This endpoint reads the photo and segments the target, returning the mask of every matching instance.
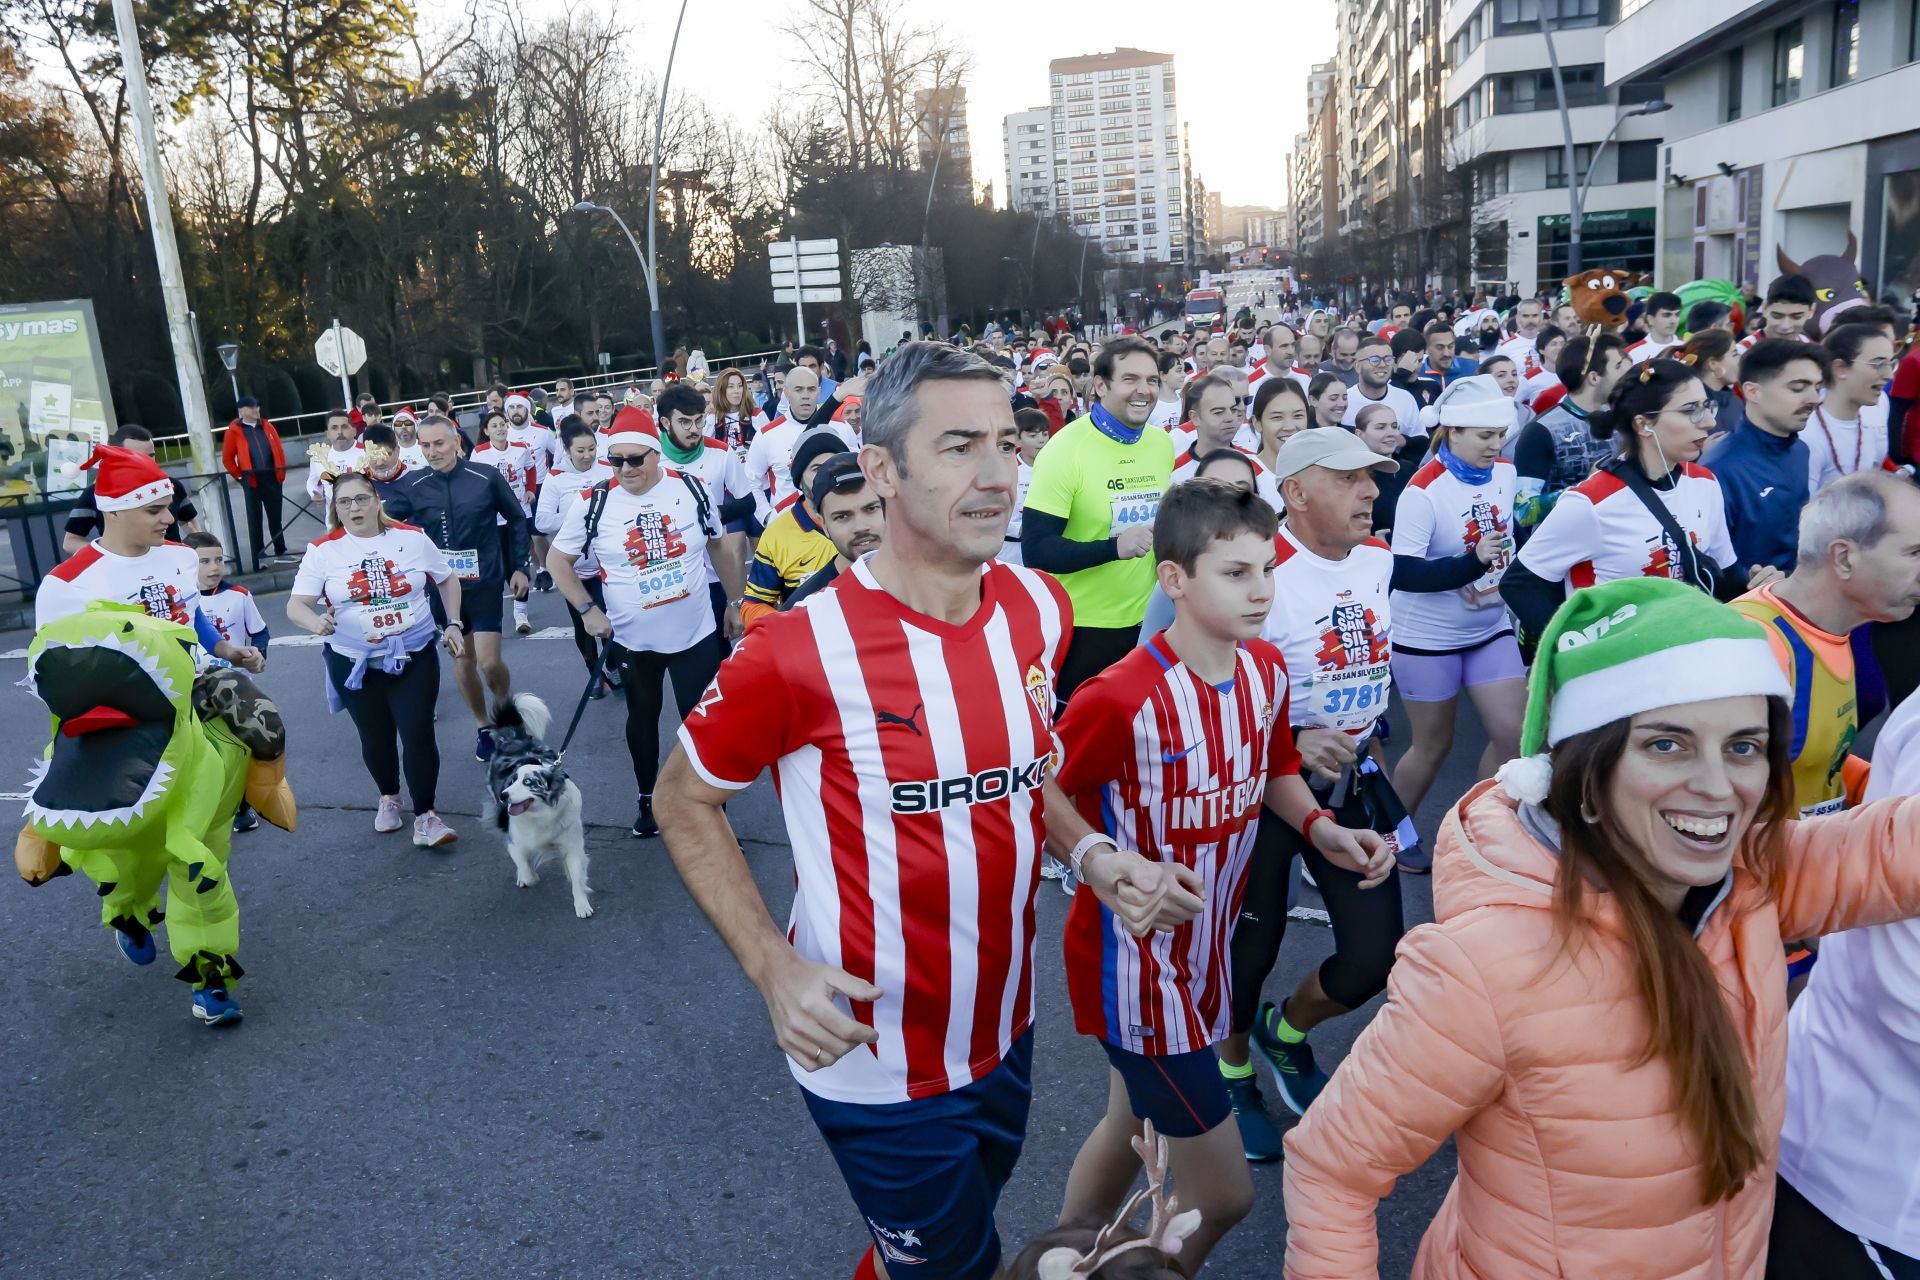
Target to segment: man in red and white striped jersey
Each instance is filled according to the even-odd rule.
[[[1158,582],[1177,608],[1173,625],[1080,687],[1060,720],[1061,788],[1111,835],[1166,863],[1190,869],[1204,887],[1205,910],[1172,932],[1137,937],[1090,895],[1076,895],[1066,926],[1065,952],[1076,1030],[1099,1038],[1111,1064],[1108,1110],[1084,1144],[1068,1181],[1062,1221],[1108,1219],[1130,1190],[1137,1162],[1126,1158],[1144,1119],[1169,1139],[1171,1165],[1184,1204],[1201,1210],[1201,1223],[1180,1254],[1194,1271],[1252,1203],[1253,1187],[1229,1091],[1211,1047],[1231,1032],[1230,945],[1260,822],[1280,821],[1307,832],[1320,850],[1383,880],[1394,861],[1378,834],[1344,829],[1320,806],[1304,780],[1290,728],[1288,673],[1278,648],[1258,637],[1273,603],[1276,524],[1274,509],[1244,491],[1205,481],[1175,485],[1163,500],[1153,533]]]
[[[993,1209],[1023,1142],[1031,1092],[1033,904],[1043,843],[1071,860],[1093,893],[1138,934],[1191,919],[1203,905],[1171,868],[1122,850],[1078,815],[1052,781],[1054,682],[1073,630],[1068,596],[1051,577],[995,561],[1014,502],[1018,434],[995,368],[944,343],[909,343],[886,360],[865,395],[863,471],[888,510],[885,543],[796,610],[767,619],[736,651],[690,716],[654,794],[657,816],[679,873],[766,1000],[778,1041],[874,1239],[859,1275],[876,1275],[876,1259],[921,1277],[991,1277],[1000,1273]],[[791,922],[785,935],[774,926],[722,809],[727,799],[772,767],[797,867]]]

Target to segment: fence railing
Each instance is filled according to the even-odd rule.
[[[658,376],[658,366],[643,367],[584,375],[570,379],[577,392],[649,382]],[[321,434],[330,409],[273,418],[275,426],[285,440]],[[708,358],[708,368],[715,372],[723,368],[753,365],[776,358],[783,353],[777,349],[737,356]],[[161,458],[184,456],[188,450],[188,437],[184,432],[154,438]],[[456,415],[471,410],[485,403],[486,388],[450,393]],[[425,403],[432,391],[424,391],[412,396],[381,404],[383,414],[402,406],[417,408]],[[537,380],[550,384],[552,378]],[[223,424],[215,424],[216,434]]]

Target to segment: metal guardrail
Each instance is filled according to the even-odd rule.
[[[658,366],[645,366],[639,368],[586,375],[571,379],[577,392],[626,385],[658,377]],[[272,419],[283,440],[321,434],[325,419],[332,410],[328,409]],[[776,349],[739,356],[708,358],[710,372],[778,358],[784,352]],[[472,409],[484,403],[487,390],[483,389],[451,393],[455,414]],[[165,457],[170,450],[187,450],[189,438],[186,433],[154,437],[156,446]],[[380,404],[383,414],[402,406],[418,408],[432,392],[423,392],[416,396]],[[223,428],[215,425],[216,434]]]

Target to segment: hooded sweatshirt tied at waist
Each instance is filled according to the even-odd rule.
[[[1743,576],[1755,565],[1768,565],[1790,574],[1796,565],[1799,515],[1810,497],[1809,449],[1798,434],[1775,436],[1742,417],[1732,430],[1710,442],[1701,460],[1721,484],[1729,532]]]
[[[1436,923],[1413,929],[1400,944],[1384,1007],[1286,1143],[1284,1179],[1289,1233],[1284,1274],[1293,1280],[1378,1276],[1376,1204],[1452,1135],[1457,1139],[1458,1175],[1420,1247],[1415,1280],[1533,1280],[1556,1276],[1626,1280],[1761,1280],[1772,1209],[1778,1138],[1785,1108],[1786,980],[1783,940],[1920,915],[1920,796],[1790,825],[1783,894],[1774,901],[1736,856],[1727,890],[1698,923],[1697,942],[1715,972],[1754,1077],[1765,1160],[1731,1201],[1704,1205],[1691,1138],[1672,1106],[1672,1081],[1665,1060],[1636,1063],[1649,1029],[1619,915],[1604,892],[1586,893],[1577,944],[1565,949],[1552,912],[1558,853],[1523,822],[1516,804],[1495,782],[1478,786],[1448,815],[1438,838],[1433,874]]]

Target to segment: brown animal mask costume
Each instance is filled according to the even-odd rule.
[[[1567,278],[1564,282],[1568,300],[1584,329],[1590,329],[1596,325],[1609,332],[1616,332],[1624,326],[1627,311],[1631,301],[1625,289],[1636,282],[1627,272],[1597,267]]]

